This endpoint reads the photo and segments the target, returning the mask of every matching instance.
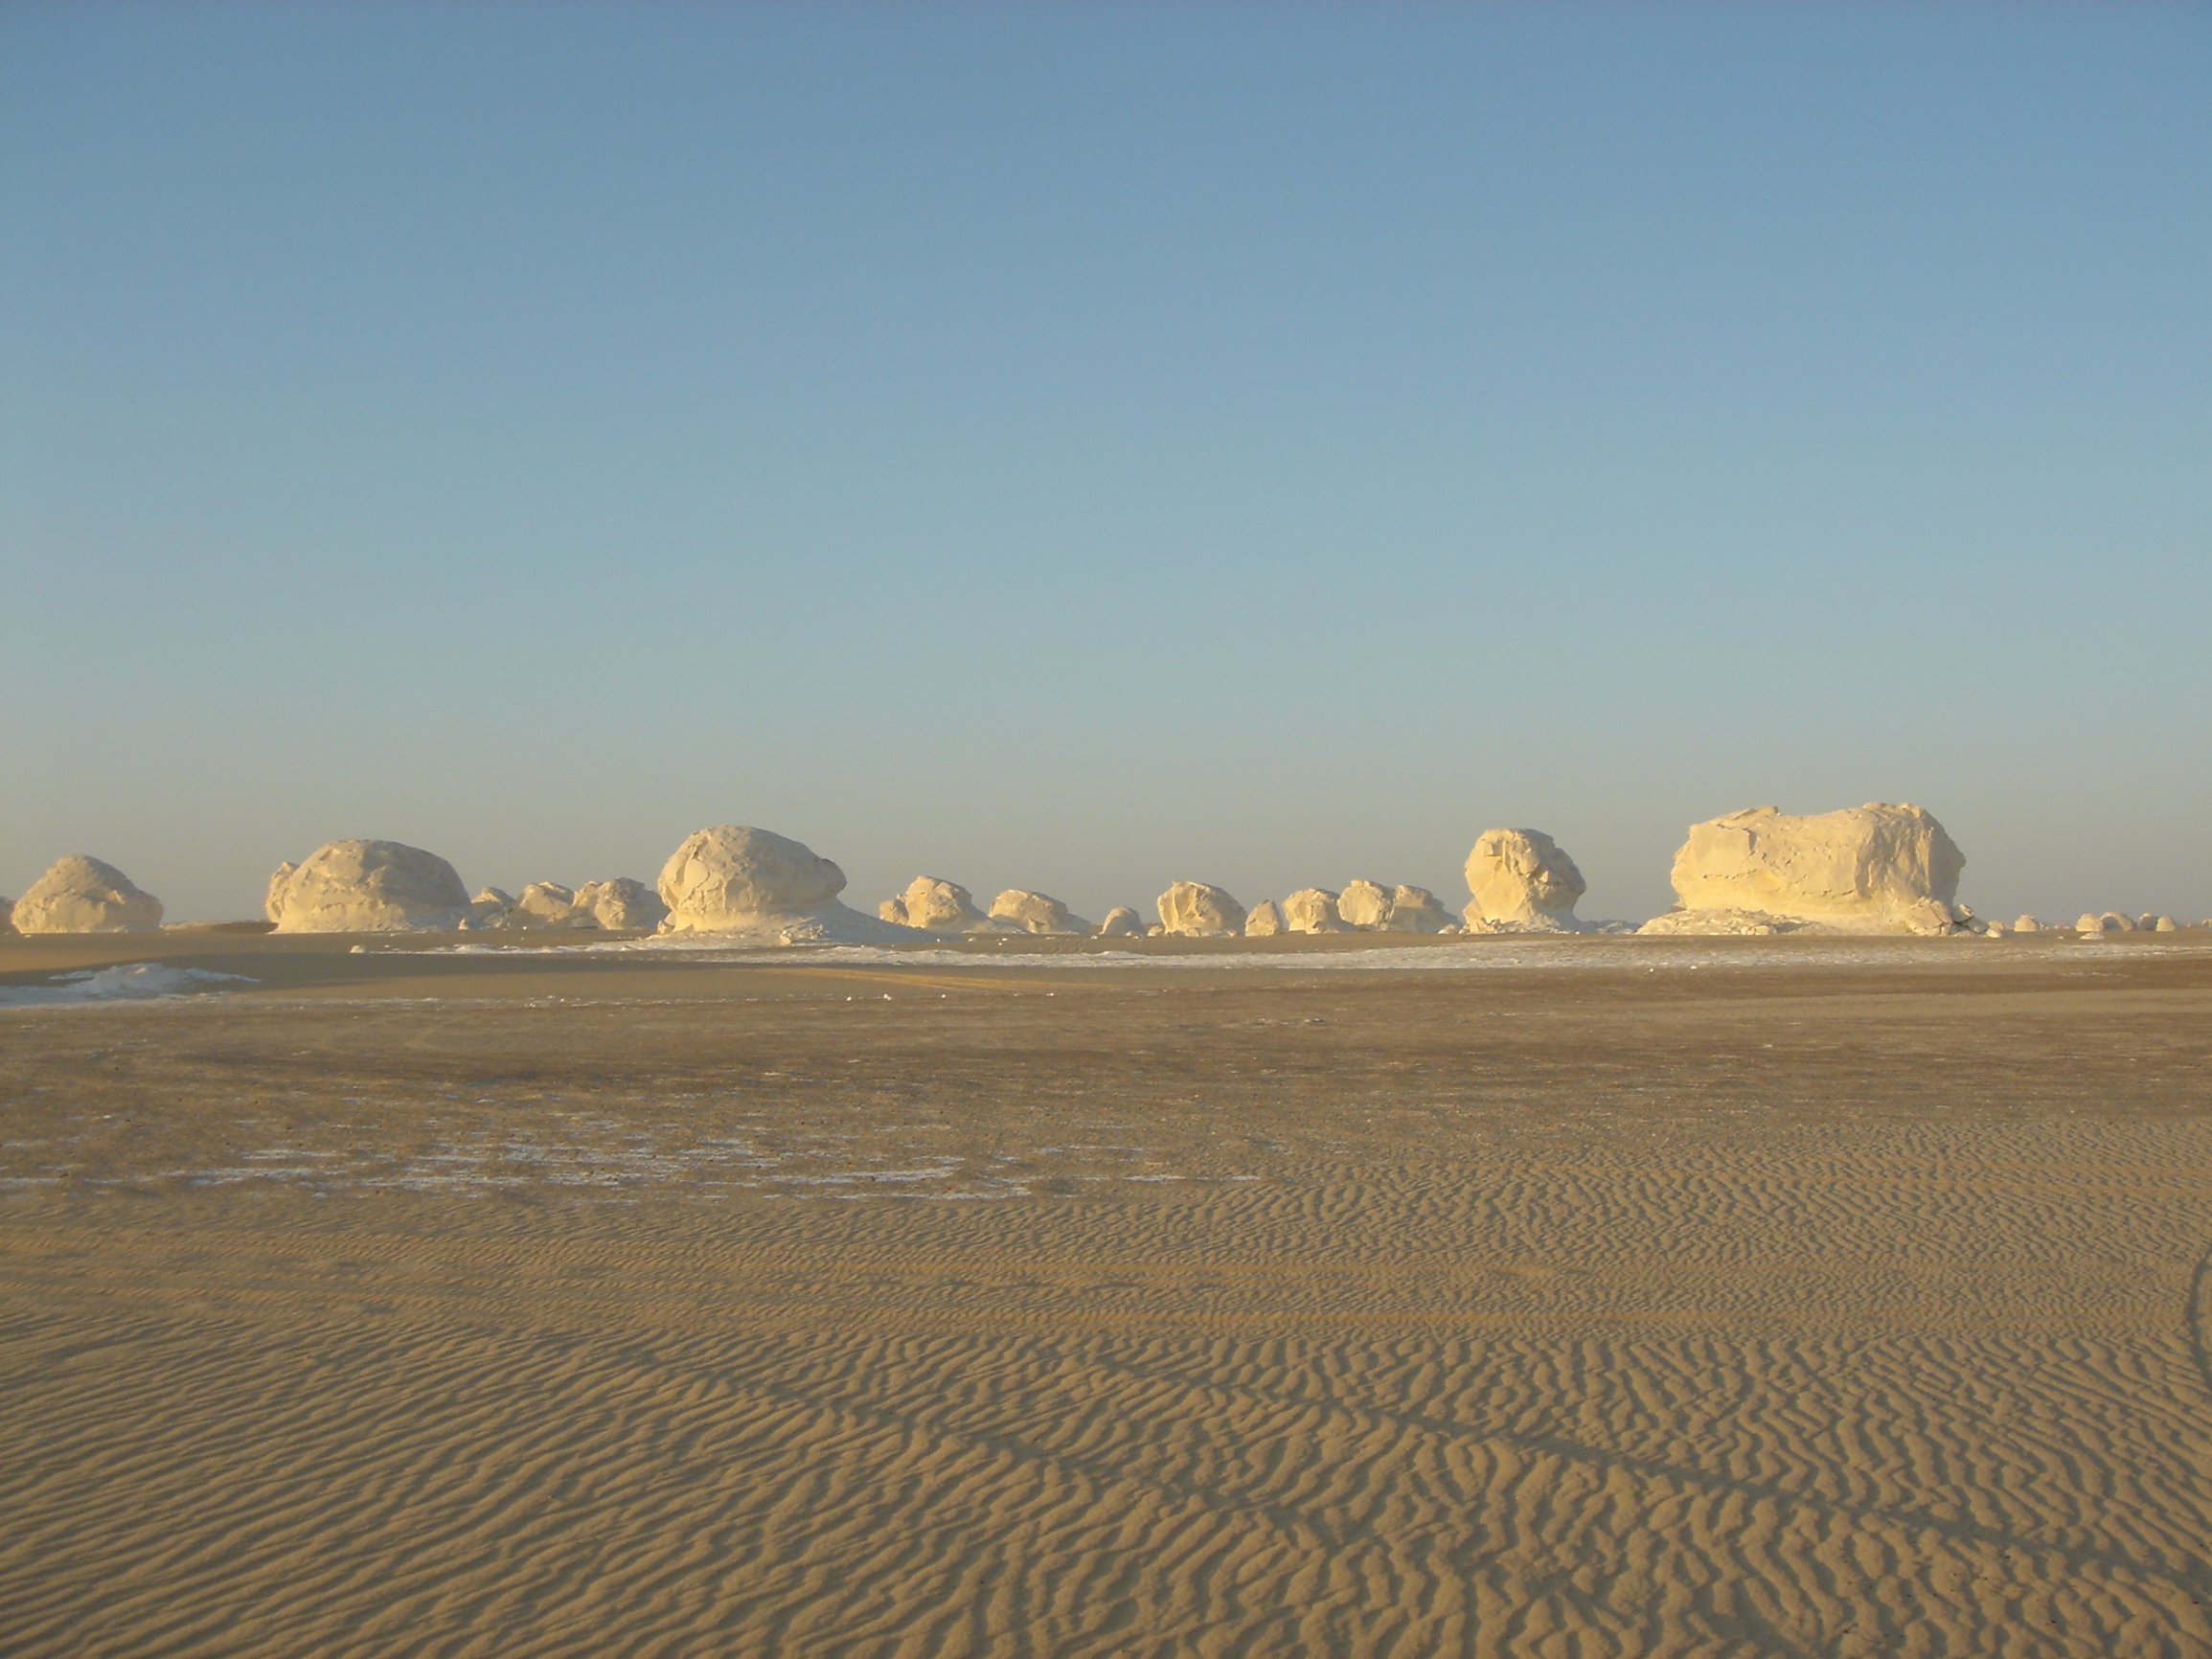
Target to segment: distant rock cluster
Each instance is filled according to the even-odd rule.
[[[1358,877],[1336,889],[1306,887],[1247,908],[1220,885],[1176,879],[1155,900],[1156,923],[1128,905],[1112,906],[1096,926],[1044,892],[1010,887],[981,907],[969,889],[942,876],[919,875],[870,917],[843,903],[844,871],[800,842],[756,827],[716,826],[690,834],[664,864],[655,886],[622,876],[577,886],[533,881],[516,897],[488,886],[470,898],[453,865],[436,854],[392,840],[334,840],[271,875],[265,913],[278,933],[376,933],[475,929],[697,934],[761,943],[923,942],[978,936],[1220,939],[1384,932],[1432,935],[1636,932],[1653,936],[1815,933],[2002,936],[2065,930],[2024,915],[2010,923],[1978,918],[1955,898],[1966,858],[1940,823],[1916,805],[1875,804],[1808,816],[1761,806],[1693,825],[1672,866],[1676,907],[1640,926],[1577,917],[1587,884],[1573,859],[1544,831],[1495,828],[1478,835],[1464,866],[1471,899],[1456,917],[1428,889]],[[83,853],[59,858],[13,903],[0,898],[0,932],[45,934],[148,932],[163,927],[164,905],[114,866]],[[2086,912],[2071,927],[2078,937],[2178,930],[2170,915]]]

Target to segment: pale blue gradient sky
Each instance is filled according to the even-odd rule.
[[[71,850],[115,860],[184,916],[254,914],[268,868],[336,835],[388,835],[445,852],[471,883],[645,875],[696,825],[761,823],[841,860],[864,909],[917,872],[1052,891],[1094,914],[1191,875],[1258,898],[1368,874],[1466,898],[1458,863],[1486,825],[1548,829],[1590,876],[1587,915],[1653,913],[1684,824],[1742,806],[1921,802],[1969,852],[1963,897],[1987,909],[2212,908],[2212,9],[2197,6],[1265,8],[117,7],[0,9],[0,894]]]

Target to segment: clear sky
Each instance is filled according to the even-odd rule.
[[[1934,810],[1970,856],[1961,896],[1986,910],[2212,909],[2212,8],[2198,6],[776,7],[35,6],[0,7],[0,894],[75,850],[115,861],[184,917],[254,915],[270,867],[339,835],[391,836],[445,853],[471,885],[653,874],[688,830],[725,821],[771,827],[840,860],[864,909],[918,873],[1052,892],[1094,916],[1187,875],[1257,898],[1365,875],[1466,899],[1459,863],[1487,825],[1549,830],[1590,877],[1585,915],[1652,915],[1686,823],[1762,802],[1799,811],[1906,799]]]

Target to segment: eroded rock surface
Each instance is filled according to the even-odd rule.
[[[836,899],[847,881],[839,866],[793,839],[751,826],[718,826],[694,832],[673,853],[660,874],[657,893],[669,911],[658,926],[663,934],[694,932],[730,935],[769,944],[829,942],[889,943],[923,938],[914,930],[858,913]]]
[[[467,927],[475,918],[467,892],[451,864],[432,852],[390,840],[356,839],[327,843],[299,864],[284,864],[272,875],[265,901],[266,915],[280,932],[353,932],[436,931]]]
[[[136,886],[123,872],[100,859],[83,854],[70,854],[56,861],[15,901],[8,917],[15,931],[24,934],[147,932],[159,929],[165,908],[159,898]]]
[[[1157,906],[1162,927],[1168,934],[1197,937],[1210,937],[1240,934],[1247,916],[1243,906],[1225,891],[1207,883],[1178,879],[1158,898]]]
[[[1388,919],[1391,903],[1391,892],[1373,880],[1359,878],[1349,882],[1336,898],[1336,911],[1341,920],[1351,928],[1366,931],[1381,929]]]
[[[952,934],[992,930],[991,919],[975,904],[970,891],[955,882],[926,875],[915,877],[901,894],[878,906],[878,915],[883,920],[938,933]]]
[[[1394,889],[1382,929],[1388,931],[1426,934],[1438,934],[1459,927],[1459,920],[1451,915],[1429,890],[1402,884]]]
[[[1587,886],[1573,859],[1548,834],[1537,830],[1501,828],[1485,830],[1474,843],[1465,865],[1466,879],[1472,897],[1463,916],[1470,931],[1583,931],[1584,927],[1574,909]]]
[[[1672,870],[1678,908],[1646,925],[1646,932],[1745,931],[1744,918],[1764,918],[1772,932],[1815,927],[1831,931],[1944,934],[1954,930],[1958,918],[1951,908],[1965,857],[1932,815],[1913,805],[1874,804],[1813,816],[1785,814],[1772,807],[1754,807],[1693,826]]]
[[[1310,934],[1336,933],[1350,930],[1337,909],[1338,895],[1334,891],[1309,887],[1293,893],[1281,902],[1286,929],[1291,932]]]
[[[1271,899],[1262,901],[1247,913],[1243,931],[1246,937],[1272,937],[1287,932],[1283,910],[1277,902]]]
[[[1088,934],[1092,925],[1083,918],[1073,915],[1062,902],[1046,895],[1025,890],[1006,890],[992,900],[989,913],[990,919],[1013,929],[1038,935]]]
[[[1097,932],[1100,937],[1145,937],[1146,926],[1140,914],[1130,906],[1114,906],[1108,910],[1099,925]]]

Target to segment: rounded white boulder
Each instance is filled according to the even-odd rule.
[[[265,902],[266,915],[280,932],[351,932],[438,931],[467,927],[475,918],[470,898],[453,866],[434,853],[399,843],[381,840],[338,840],[323,845],[298,865],[283,864],[271,876]]]
[[[989,913],[990,920],[1023,932],[1039,935],[1087,934],[1092,930],[1087,920],[1072,914],[1062,902],[1046,895],[1025,890],[1005,890],[992,900]]]
[[[1478,930],[1478,923],[1491,923],[1487,930],[1578,931],[1583,927],[1573,909],[1586,890],[1586,883],[1572,858],[1546,833],[1530,830],[1503,828],[1485,830],[1476,840],[1465,864],[1465,876],[1472,898],[1464,915],[1469,930]]]
[[[159,929],[164,908],[160,899],[137,887],[124,873],[103,861],[81,853],[60,857],[15,901],[9,919],[17,932],[24,934],[148,932]]]
[[[1245,920],[1245,909],[1224,890],[1204,882],[1177,880],[1156,899],[1162,928],[1169,934],[1193,937],[1214,937],[1241,934]]]

